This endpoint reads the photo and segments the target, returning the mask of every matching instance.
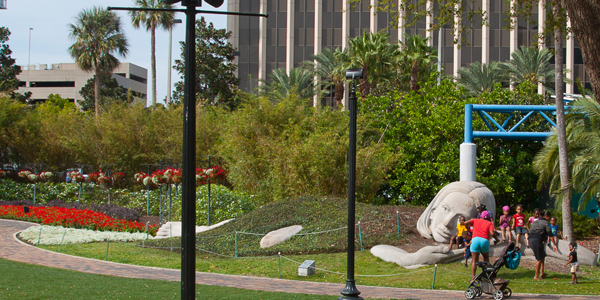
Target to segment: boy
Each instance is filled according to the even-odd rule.
[[[468,231],[463,231],[463,233],[462,237],[464,241],[465,245],[464,253],[465,263],[464,265],[467,269],[468,265],[468,260],[471,256],[470,246],[471,242],[471,236],[470,236]]]
[[[516,247],[519,247],[519,245],[521,234],[525,234],[525,240],[527,244],[527,248],[529,248],[528,231],[527,226],[526,228],[525,220],[526,216],[522,213],[523,209],[522,205],[518,204],[516,208],[516,214],[513,215],[511,228],[515,230],[516,236]]]
[[[463,238],[463,234],[466,230],[467,233],[468,231],[464,224],[465,220],[465,216],[459,216],[459,221],[457,225],[457,234],[451,238],[450,245],[450,251],[455,243],[459,249],[464,242]]]
[[[552,217],[550,223],[551,230],[552,234],[549,238],[548,246],[551,247],[551,243],[553,242],[555,246],[555,252],[557,252],[558,242],[558,236],[561,235],[562,237],[562,233],[557,223],[557,219],[556,217]]]
[[[577,275],[576,277],[576,272],[578,268],[579,263],[578,262],[576,248],[577,250],[577,245],[574,241],[569,244],[569,250],[570,252],[568,258],[569,256],[569,260],[564,266],[566,267],[570,262],[571,264],[571,268],[572,280],[569,284],[578,284]]]

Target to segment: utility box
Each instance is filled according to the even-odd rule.
[[[298,268],[298,276],[310,276],[315,274],[315,261],[313,260],[305,260]]]

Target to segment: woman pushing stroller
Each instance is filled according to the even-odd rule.
[[[476,263],[479,261],[480,254],[483,258],[483,261],[489,262],[490,238],[494,238],[495,242],[498,242],[497,234],[495,231],[494,225],[491,221],[491,217],[489,211],[483,211],[481,214],[481,219],[472,219],[465,222],[465,225],[468,229],[471,225],[473,228],[473,233],[470,248],[472,255],[472,264],[471,269],[473,278],[475,278],[477,267]]]

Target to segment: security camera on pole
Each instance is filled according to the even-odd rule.
[[[356,287],[354,277],[355,249],[355,182],[356,160],[356,133],[357,107],[356,86],[355,79],[359,79],[363,77],[363,69],[348,69],[346,72],[346,79],[352,79],[352,87],[349,99],[349,159],[348,206],[348,239],[347,262],[347,276],[346,285],[341,293],[342,295],[338,300],[357,299],[364,299],[359,296],[360,292]]]

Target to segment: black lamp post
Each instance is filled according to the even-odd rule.
[[[356,299],[364,299],[359,296],[360,292],[356,287],[354,278],[355,250],[355,183],[356,161],[356,131],[357,109],[357,103],[355,79],[359,79],[363,77],[363,69],[348,69],[346,72],[346,79],[352,79],[352,87],[348,103],[349,113],[349,169],[348,198],[348,239],[347,262],[347,276],[346,285],[341,294],[343,295],[337,300]]]

